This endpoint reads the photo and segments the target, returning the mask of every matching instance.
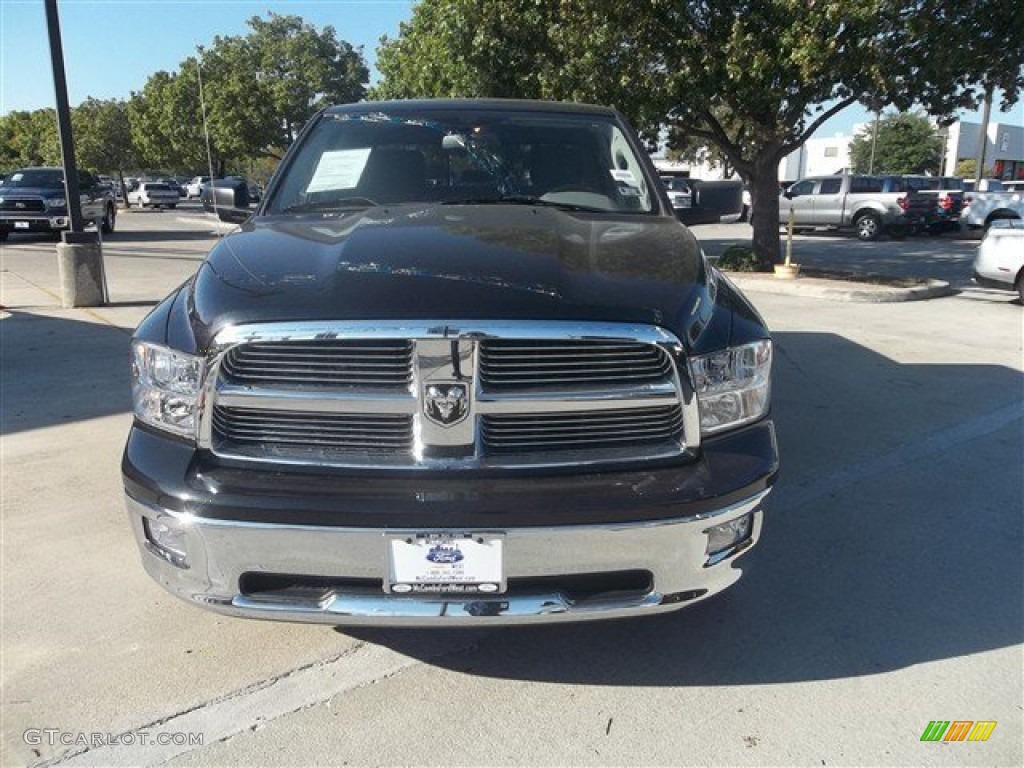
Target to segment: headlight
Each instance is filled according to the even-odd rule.
[[[699,405],[702,434],[711,434],[756,420],[767,412],[770,400],[770,374],[772,354],[771,340],[765,340],[690,359],[690,366],[695,390]]]
[[[47,207],[54,208],[60,208],[66,206],[66,199],[63,197],[54,197],[52,198],[45,198],[45,203]]]
[[[168,348],[136,340],[132,345],[132,389],[134,413],[139,420],[154,427],[187,437],[195,437],[196,416],[202,358],[181,353]]]

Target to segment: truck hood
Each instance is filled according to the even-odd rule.
[[[699,246],[688,230],[670,217],[606,216],[539,207],[508,205],[431,205],[378,208],[349,213],[257,217],[215,245],[193,283],[189,304],[190,323],[197,347],[207,347],[218,331],[229,325],[259,322],[318,320],[435,319],[545,319],[638,322],[660,325],[683,336],[705,278]]]

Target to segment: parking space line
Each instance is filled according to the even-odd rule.
[[[818,479],[803,488],[793,490],[778,488],[775,497],[775,507],[781,511],[793,509],[881,474],[901,469],[910,464],[935,455],[947,455],[951,449],[1002,429],[1024,418],[1024,404],[1019,400],[998,409],[946,428],[921,439],[906,443],[885,454],[839,470]]]
[[[449,644],[440,643],[436,654],[425,659],[415,659],[379,645],[362,643],[334,658],[304,666],[223,697],[113,736],[100,746],[83,748],[56,758],[34,764],[34,768],[88,765],[119,766],[152,765],[159,764],[251,730],[283,716],[327,702],[335,696],[387,679],[428,659],[470,649],[476,642],[475,638],[463,637]],[[179,734],[202,734],[202,745],[192,745]]]

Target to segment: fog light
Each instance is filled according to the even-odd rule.
[[[752,516],[748,514],[705,530],[708,537],[706,549],[707,565],[713,565],[738,551],[743,543],[749,540],[752,528]]]
[[[183,530],[172,527],[160,521],[147,518],[143,518],[143,526],[145,534],[153,552],[166,559],[174,565],[180,568],[188,568],[185,551],[185,534]]]

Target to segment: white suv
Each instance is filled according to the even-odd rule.
[[[186,199],[192,200],[200,198],[203,185],[209,182],[210,177],[204,176],[196,176],[185,185],[186,193]]]
[[[1024,220],[1016,219],[1000,219],[992,221],[979,247],[974,264],[974,281],[981,286],[1004,290],[1016,290],[1022,303],[1024,303]]]

